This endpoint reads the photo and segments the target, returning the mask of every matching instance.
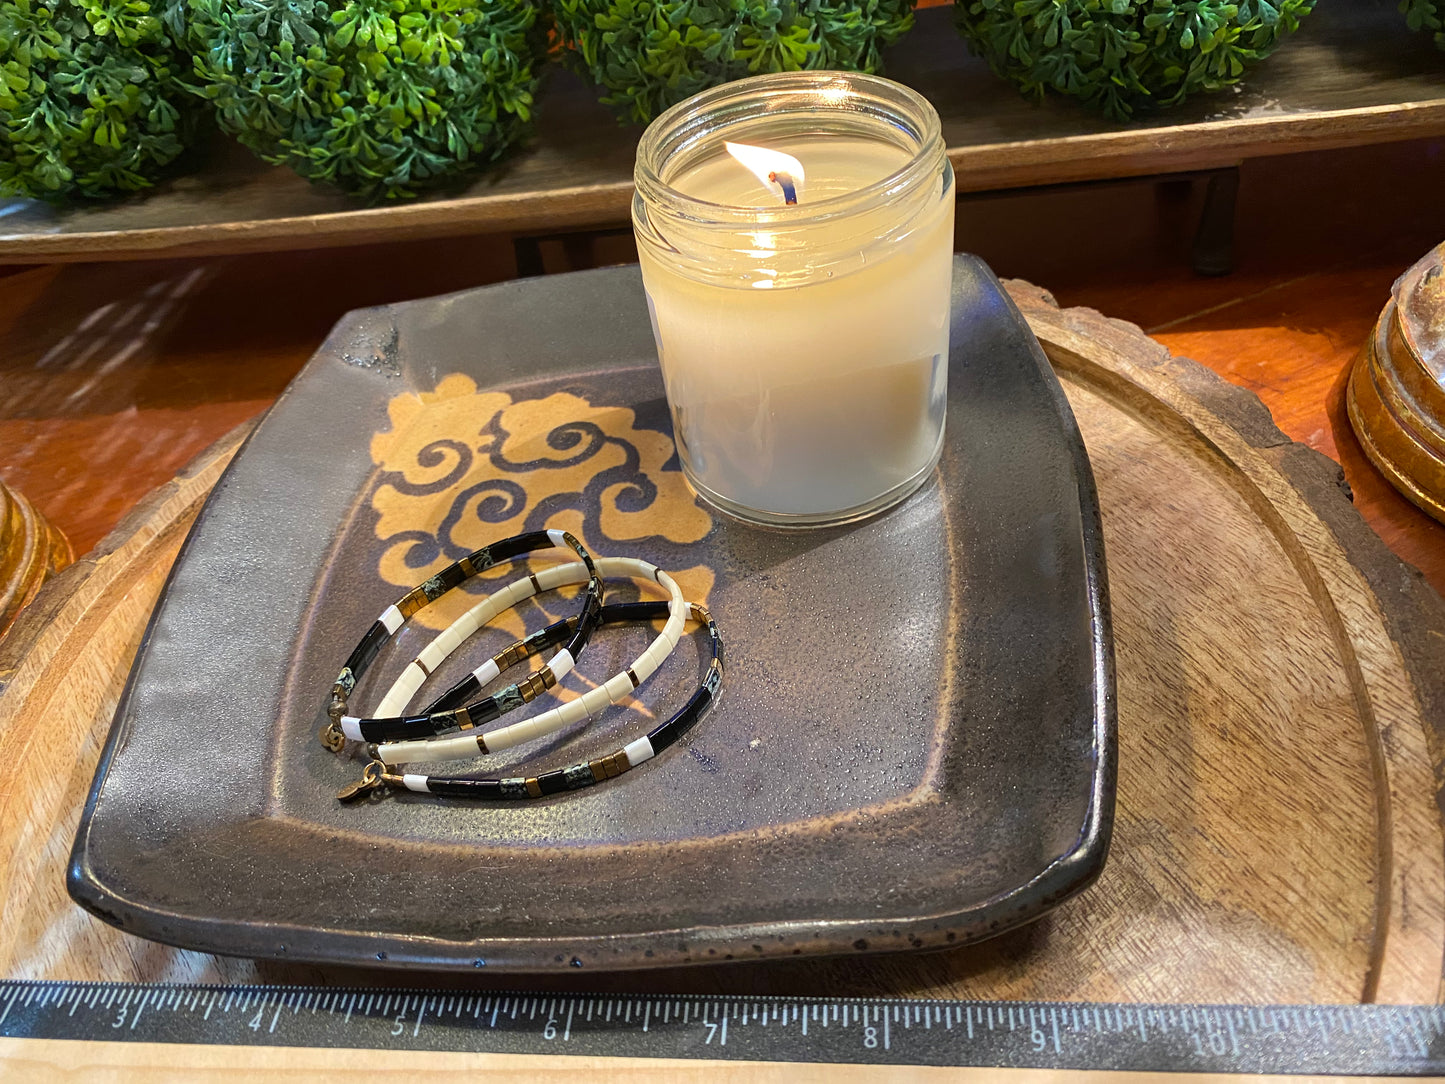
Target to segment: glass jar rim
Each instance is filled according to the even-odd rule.
[[[901,83],[865,73],[827,70],[768,73],[721,84],[671,107],[652,121],[639,141],[634,174],[634,184],[640,197],[653,204],[665,199],[671,213],[712,222],[763,223],[774,225],[802,226],[852,212],[858,205],[889,197],[933,172],[935,159],[944,151],[940,120],[935,109],[923,95]],[[917,138],[918,146],[904,165],[882,178],[853,191],[814,202],[764,207],[716,203],[685,194],[662,179],[661,162],[673,133],[694,127],[730,100],[745,98],[764,88],[778,93],[817,94],[815,105],[836,108],[841,113],[859,115],[843,105],[850,98],[870,98],[892,104],[898,114],[907,111],[916,123],[904,129]],[[845,93],[834,92],[832,102],[823,91],[840,87]],[[731,124],[749,118],[743,112]]]

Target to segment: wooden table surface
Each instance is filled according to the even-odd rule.
[[[1445,147],[1437,141],[1245,163],[1239,220],[1239,268],[1233,276],[1205,281],[1189,273],[1186,256],[1199,191],[1140,183],[966,202],[960,209],[959,244],[987,257],[1001,274],[1025,276],[1051,289],[1063,305],[1086,305],[1142,325],[1175,352],[1192,357],[1259,394],[1287,434],[1340,460],[1364,516],[1392,548],[1445,592],[1445,530],[1394,493],[1365,461],[1343,415],[1344,373],[1397,275],[1445,234],[1445,212],[1436,196],[1445,177]],[[0,279],[0,475],[29,496],[85,552],[153,487],[170,479],[191,457],[274,399],[340,313],[350,308],[447,291],[509,277],[514,270],[509,238],[468,238],[327,252],[19,269]],[[627,258],[626,244],[601,255]]]

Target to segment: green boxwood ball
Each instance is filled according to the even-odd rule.
[[[1445,0],[1401,0],[1399,11],[1406,16],[1407,22],[1411,29],[1431,33],[1435,44],[1440,50],[1445,50]]]
[[[781,71],[833,69],[880,72],[882,50],[895,42],[912,27],[914,0],[552,0],[558,33],[573,63],[608,93],[602,99],[625,121],[648,122],[665,109],[702,90],[749,75]]]
[[[201,110],[173,79],[189,65],[189,57],[173,48],[162,23],[145,0],[5,0],[0,5],[0,194],[57,200],[78,196],[100,197],[149,187],[160,172],[186,148]]]
[[[1116,119],[1125,119],[1140,109],[1175,105],[1196,91],[1212,91],[1237,83],[1250,65],[1268,56],[1313,8],[1314,0],[1124,0],[955,0],[957,24],[973,51],[986,59],[995,72],[1038,100],[1052,91],[1078,98]]]
[[[527,133],[537,81],[534,69],[546,48],[532,0],[174,0],[169,14],[174,31],[188,42],[194,57],[193,84],[215,107],[218,124],[264,159],[369,199],[411,196],[500,157]]]

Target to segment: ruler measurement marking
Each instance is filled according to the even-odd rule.
[[[1422,1058],[1428,1054],[1428,1046],[1421,1028],[1420,1028],[1413,1012],[1407,1012],[1404,1019],[1405,1026],[1409,1029],[1409,1035],[1414,1041],[1418,1050],[1418,1056]]]
[[[136,1005],[136,1010],[129,1024],[129,1030],[134,1030],[143,1012],[150,1000],[150,991],[144,992]]]
[[[1430,1015],[1429,1010],[1422,1008],[1418,1008],[1410,1011],[1408,1015],[1412,1028],[1417,1035],[1420,1043],[1421,1052],[1420,1056],[1423,1058],[1428,1056],[1432,1028],[1429,1025]]]
[[[1413,1018],[1418,1029],[1427,1040],[1434,1037],[1435,1031],[1433,1014],[1427,1009],[1421,1008],[1413,1011]]]

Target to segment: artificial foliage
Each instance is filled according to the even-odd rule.
[[[608,93],[602,98],[622,119],[646,123],[670,106],[702,90],[749,75],[806,69],[881,70],[881,50],[897,41],[913,25],[913,0],[553,0],[552,8],[559,34],[575,64]]]
[[[974,51],[987,59],[994,71],[1015,84],[1025,95],[1040,99],[1052,91],[1078,98],[1115,119],[1126,119],[1142,108],[1172,106],[1197,91],[1212,91],[1237,83],[1248,67],[1268,56],[1313,7],[1313,0],[1025,0],[955,0],[958,26]]]
[[[185,149],[199,110],[173,80],[189,63],[188,57],[173,47],[161,21],[146,0],[3,0],[0,4],[0,191],[6,195],[61,200],[76,196],[96,197],[145,188]]]
[[[1435,44],[1440,50],[1445,50],[1445,0],[1401,0],[1399,10],[1404,14],[1411,29],[1431,33]]]
[[[407,197],[498,158],[527,132],[537,81],[534,69],[546,48],[532,0],[175,0],[168,16],[177,35],[188,42],[194,56],[193,87],[213,104],[219,125],[264,159],[369,199]]]

